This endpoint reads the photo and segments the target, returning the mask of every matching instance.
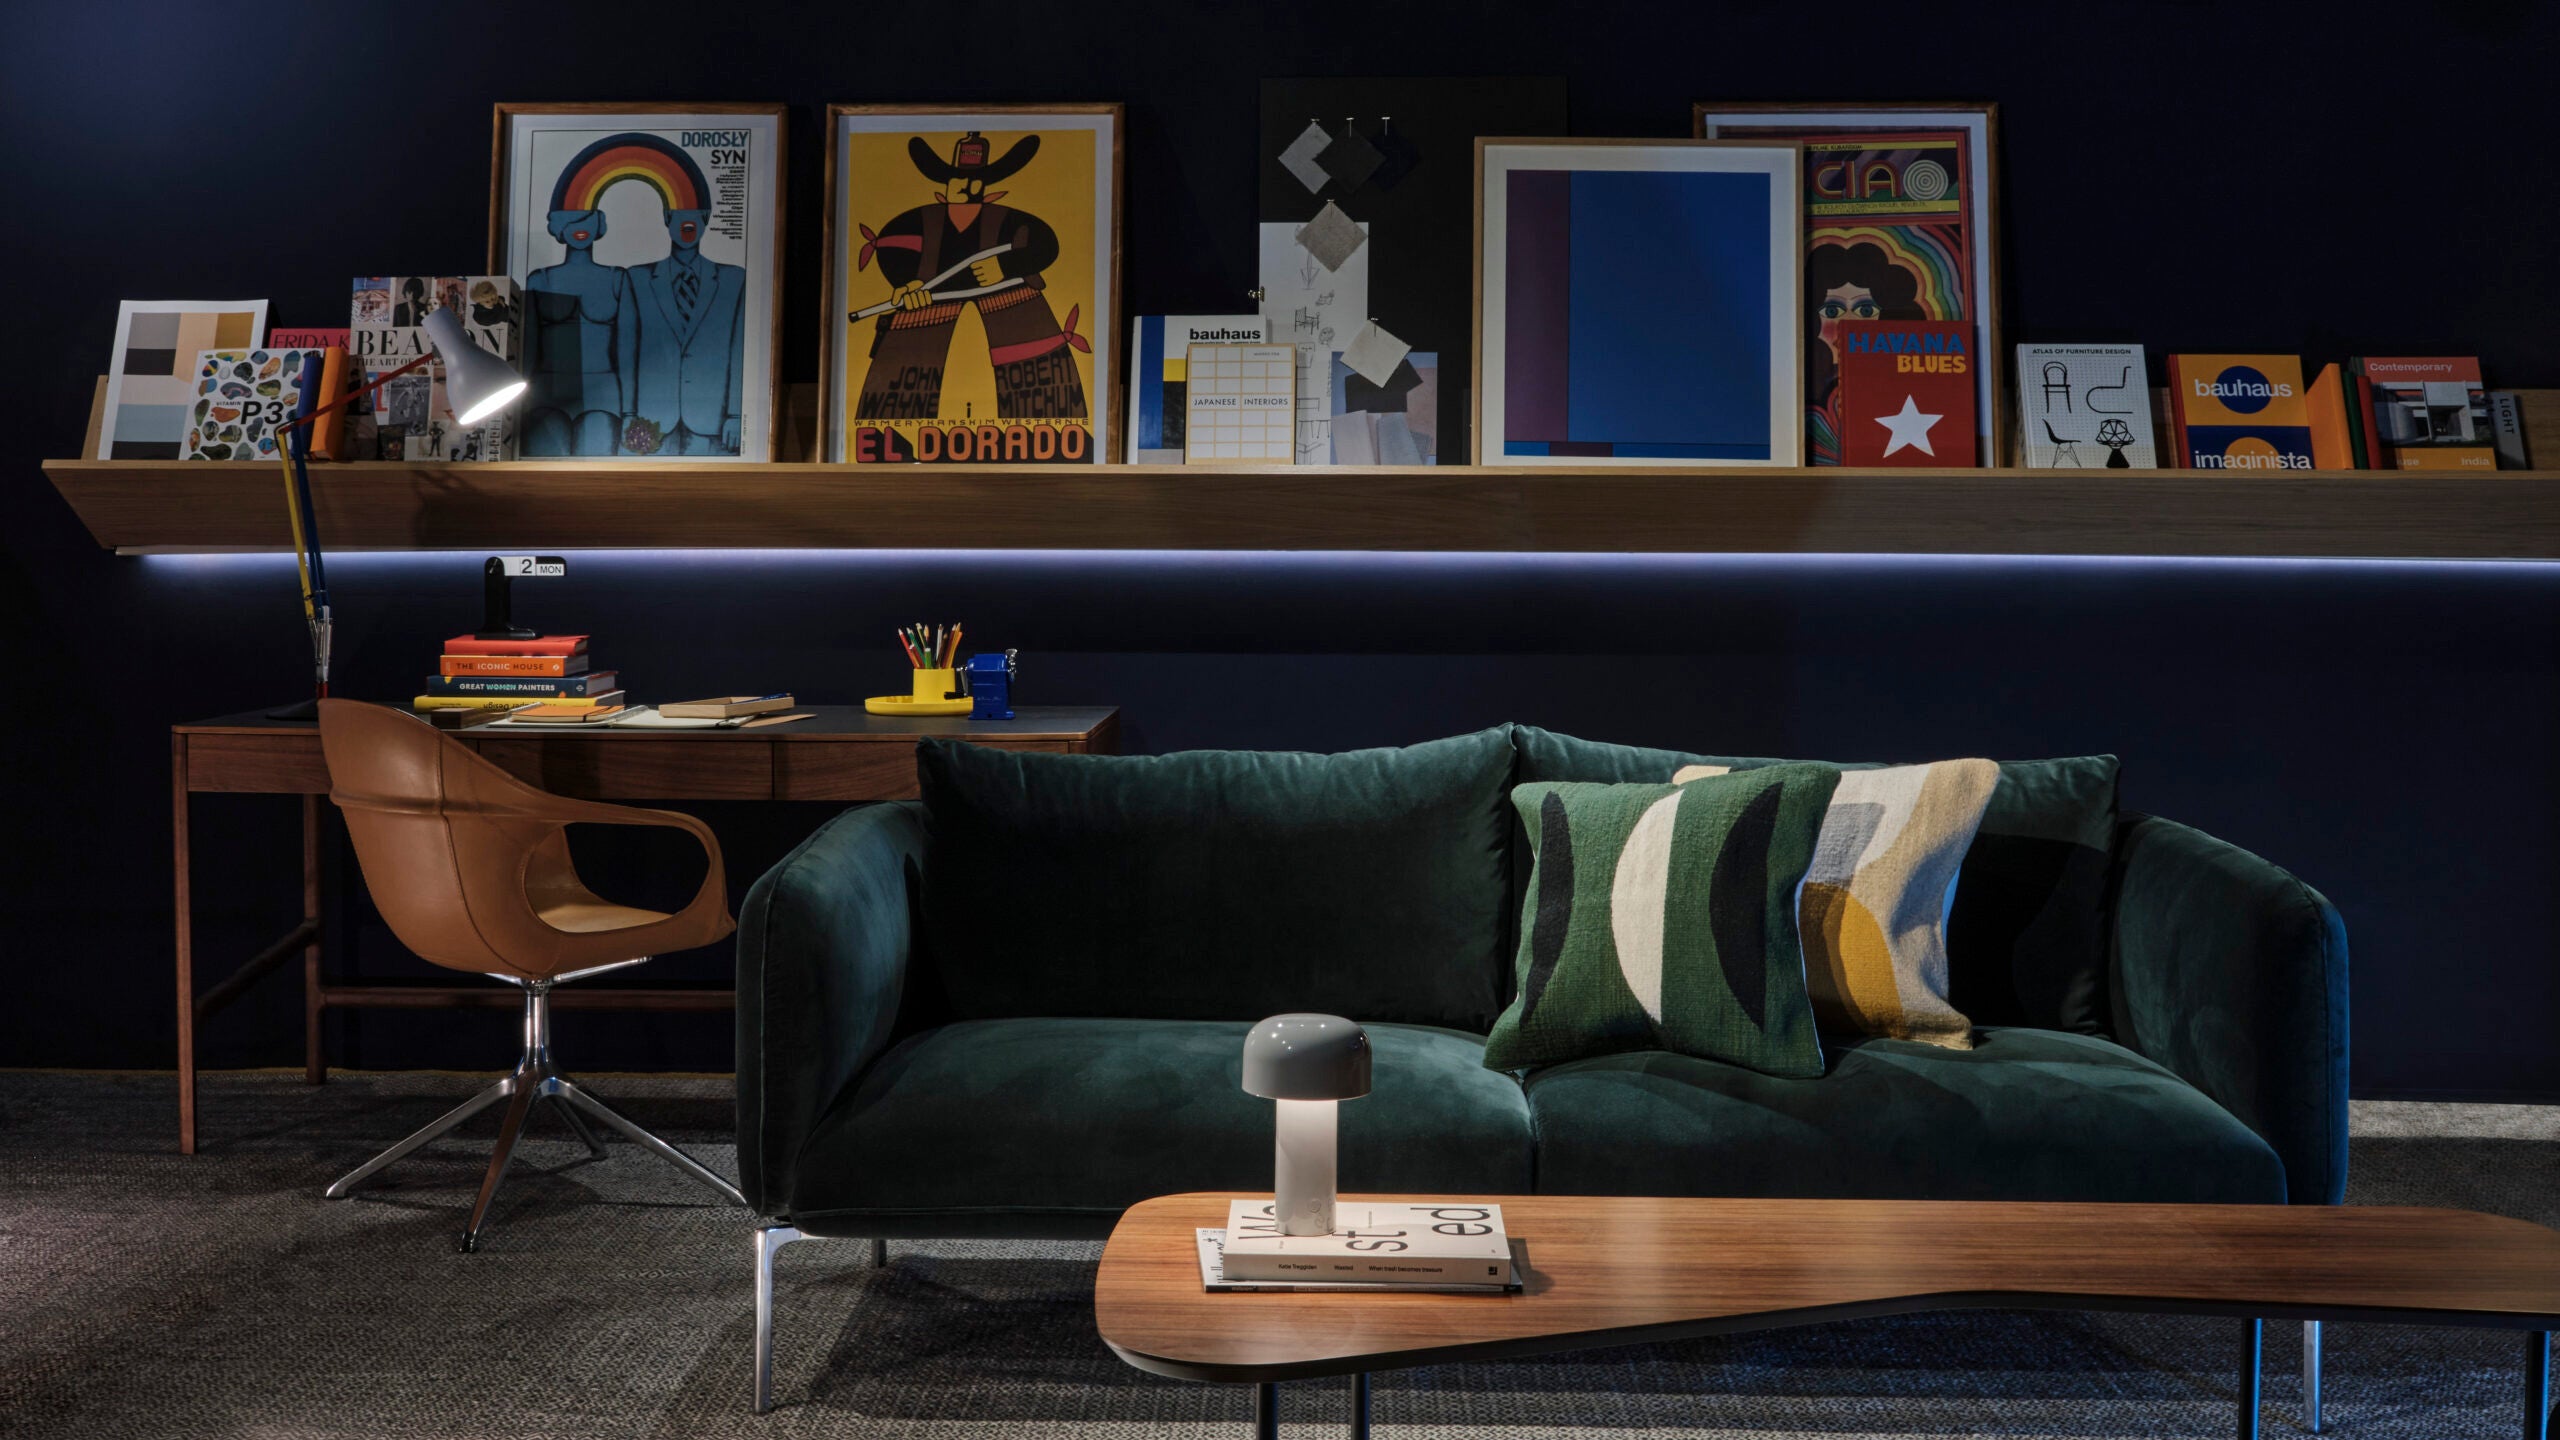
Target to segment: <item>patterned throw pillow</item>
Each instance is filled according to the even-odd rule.
[[[1928,764],[1845,771],[1829,803],[1797,910],[1813,1009],[1822,1025],[1833,1030],[1914,1040],[1957,1049],[1971,1049],[1972,1024],[1950,1001],[1946,923],[1959,870],[1999,777],[1999,766],[1986,759],[1964,759]],[[1675,784],[1730,772],[1723,767],[1699,765],[1675,771]]]
[[[1823,1067],[1795,919],[1796,890],[1808,867],[1840,771],[1828,765],[1790,763],[1685,785],[1538,783],[1515,787],[1512,798],[1531,835],[1537,859],[1524,904],[1516,996],[1494,1026],[1483,1057],[1490,1068],[1509,1070],[1622,1051],[1663,1049],[1790,1077],[1818,1077]]]

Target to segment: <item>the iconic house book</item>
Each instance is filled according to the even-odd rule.
[[[2015,349],[2023,462],[2026,468],[2155,468],[2159,467],[2144,349],[2137,345],[2021,345]]]
[[[1853,466],[1974,466],[1978,454],[1974,407],[1978,360],[1977,327],[1970,321],[1887,321],[1844,323],[1838,329],[1841,448],[1843,463]]]
[[[2371,432],[2383,451],[2370,462],[2377,468],[2422,469],[2496,469],[2497,457],[2489,403],[2476,357],[2363,357],[2348,362],[2370,389]]]
[[[2203,469],[2313,469],[2314,462],[2311,420],[2299,357],[2280,355],[2170,355],[2166,361],[2176,468]]]
[[[1133,328],[1128,405],[1128,462],[1140,464],[1180,464],[1184,461],[1188,350],[1192,344],[1267,342],[1270,327],[1261,315],[1138,316]]]
[[[515,676],[560,677],[586,673],[590,667],[590,658],[584,654],[560,656],[448,654],[440,658],[439,673],[446,676]]]
[[[1270,1199],[1231,1200],[1224,1241],[1223,1272],[1229,1281],[1260,1280],[1503,1285],[1511,1272],[1511,1253],[1499,1205],[1447,1202],[1427,1204],[1342,1203],[1338,1205],[1332,1234],[1296,1237],[1280,1233]]]

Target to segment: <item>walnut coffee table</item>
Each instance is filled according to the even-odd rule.
[[[1497,1197],[1526,1264],[1520,1294],[1207,1293],[1201,1288],[1193,1230],[1223,1225],[1232,1194],[1162,1196],[1129,1209],[1109,1238],[1096,1280],[1099,1334],[1131,1366],[1176,1378],[1257,1386],[1256,1435],[1277,1437],[1277,1381],[1354,1374],[1353,1435],[1367,1435],[1369,1371],[1766,1329],[1810,1322],[1940,1309],[1987,1307],[2140,1311],[2238,1317],[2239,1436],[2256,1436],[2263,1320],[2362,1320],[2504,1328],[2526,1332],[2523,1436],[2549,1440],[2549,1331],[2560,1327],[2560,1233],[2528,1222],[2462,1211],[2422,1208],[1547,1197]]]

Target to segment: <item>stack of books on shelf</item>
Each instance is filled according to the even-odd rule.
[[[425,691],[412,701],[418,712],[495,710],[509,712],[538,704],[553,712],[604,713],[620,709],[625,698],[615,671],[592,669],[587,635],[559,635],[520,639],[486,639],[464,634],[445,641],[437,672],[425,680]]]
[[[1231,1200],[1226,1228],[1196,1231],[1203,1285],[1210,1290],[1432,1291],[1498,1293],[1520,1289],[1519,1273],[1499,1205],[1452,1201],[1419,1204],[1340,1203],[1333,1232],[1319,1236],[1282,1235],[1269,1199]]]

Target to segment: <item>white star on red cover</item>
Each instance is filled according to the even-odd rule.
[[[1891,437],[1883,453],[1888,457],[1907,446],[1934,457],[1936,453],[1929,439],[1931,428],[1944,417],[1919,411],[1914,397],[1906,395],[1901,410],[1895,414],[1876,418],[1876,423],[1886,427]]]

